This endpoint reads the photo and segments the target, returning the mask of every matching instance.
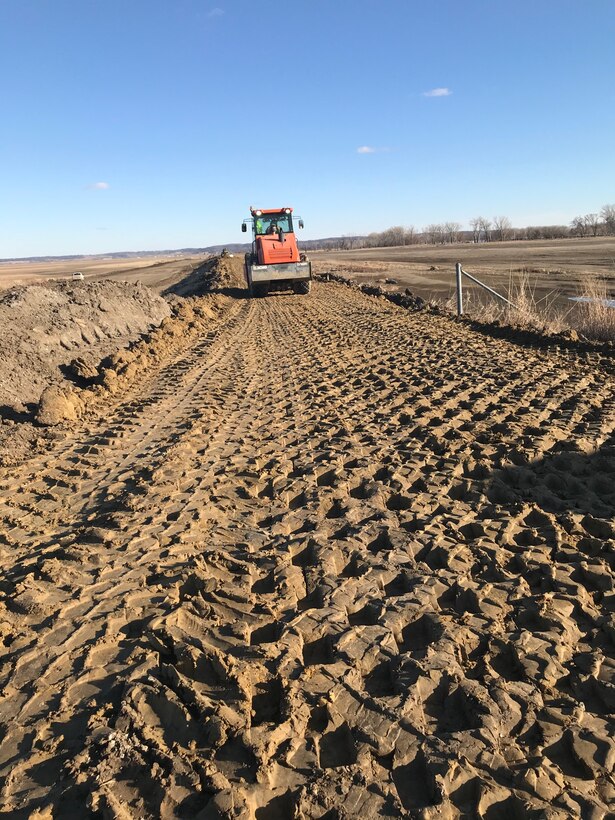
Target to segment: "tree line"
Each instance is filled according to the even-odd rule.
[[[571,229],[576,235],[581,236],[615,235],[615,205],[604,205],[599,213],[592,213],[575,217],[571,223]]]
[[[464,230],[460,223],[452,221],[428,225],[419,230],[412,226],[393,226],[381,232],[373,232],[365,236],[345,236],[327,240],[327,247],[341,249],[399,246],[419,244],[446,245],[462,241],[485,242],[516,240],[554,239],[558,238],[615,235],[615,205],[606,205],[598,212],[575,217],[569,225],[528,226],[523,228],[515,228],[507,216],[496,216],[490,219],[482,216],[473,217],[469,222],[470,230]]]

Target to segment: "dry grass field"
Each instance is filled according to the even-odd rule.
[[[393,277],[399,284],[426,298],[446,299],[454,293],[455,277],[455,263],[459,261],[466,269],[503,293],[514,291],[521,281],[533,294],[538,303],[554,303],[562,309],[570,307],[568,297],[583,294],[589,280],[604,280],[608,296],[615,295],[615,236],[598,238],[499,242],[476,244],[467,243],[448,246],[414,245],[414,246],[337,251],[314,252],[310,254],[319,273],[330,269],[364,282]],[[479,290],[467,282],[469,292]]]

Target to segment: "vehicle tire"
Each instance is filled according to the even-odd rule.
[[[250,298],[256,298],[261,295],[258,291],[260,285],[256,283],[250,283],[250,279],[248,273],[250,268],[256,261],[252,252],[247,252],[244,256],[244,272]]]
[[[296,288],[295,292],[297,293],[306,295],[310,293],[311,289],[311,280],[303,281],[296,283]]]

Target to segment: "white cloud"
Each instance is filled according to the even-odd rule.
[[[373,146],[363,145],[356,149],[357,153],[362,154],[370,154],[388,152],[391,150],[389,147],[377,147]]]
[[[110,187],[109,183],[101,181],[102,182],[97,182],[89,184],[88,188],[92,190],[106,190],[110,188]]]
[[[428,97],[443,97],[449,96],[453,93],[449,88],[443,87],[439,87],[433,89],[429,91],[423,92],[423,96]]]
[[[207,13],[207,17],[212,18],[219,17],[224,15],[224,10],[218,7],[216,7],[212,9]]]

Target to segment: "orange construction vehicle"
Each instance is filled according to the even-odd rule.
[[[242,222],[242,231],[247,231],[247,224],[251,222],[253,235],[252,250],[245,255],[245,270],[246,280],[251,296],[264,296],[271,290],[291,289],[296,293],[309,294],[312,279],[311,264],[304,254],[299,252],[294,231],[292,208],[258,209],[250,207],[251,217]],[[298,228],[304,228],[303,219],[297,218]]]

